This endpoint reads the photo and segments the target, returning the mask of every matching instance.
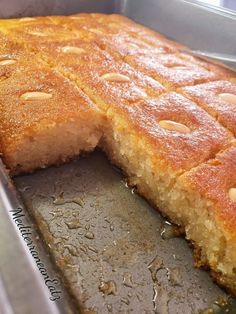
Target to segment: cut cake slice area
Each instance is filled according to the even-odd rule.
[[[234,140],[233,136],[208,114],[194,103],[182,96],[176,93],[169,93],[161,96],[157,99],[147,99],[128,106],[112,106],[107,110],[108,126],[104,133],[102,145],[110,158],[114,163],[120,165],[123,170],[128,174],[131,179],[131,183],[137,186],[139,191],[148,199],[152,201],[164,214],[169,215],[168,208],[166,208],[166,197],[178,176],[205,161],[214,157],[216,153],[231,145]]]
[[[0,82],[0,108],[1,112],[0,121],[0,142],[1,152],[6,165],[10,170],[12,175],[23,172],[30,172],[37,168],[60,163],[79,154],[82,151],[90,151],[95,148],[101,136],[102,132],[101,127],[104,123],[104,117],[98,109],[82,91],[68,80],[36,59],[34,59],[34,63],[30,62],[34,56],[30,54],[26,55],[24,60],[18,60],[15,64],[11,65],[11,75],[6,79]]]
[[[187,238],[193,240],[196,248],[196,261],[198,265],[209,265],[215,278],[219,284],[227,287],[232,293],[236,294],[236,191],[236,147],[232,147],[219,154],[213,159],[202,164],[179,177],[175,185],[168,196],[170,204],[168,205],[177,216],[181,219],[181,223],[185,228]]]
[[[127,107],[110,107],[107,112],[108,122],[101,145],[113,163],[121,167],[128,176],[130,185],[135,186],[139,192],[173,222],[185,228],[188,239],[194,241],[202,254],[195,259],[203,265],[210,265],[218,281],[235,294],[236,234],[234,228],[236,221],[236,189],[236,148],[231,148],[236,143],[231,134],[209,115],[195,104],[177,93],[163,94],[159,99],[145,100]],[[229,192],[234,200],[229,201]],[[215,204],[210,203],[215,197]],[[217,202],[217,209],[213,208]]]

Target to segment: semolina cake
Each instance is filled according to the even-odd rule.
[[[106,52],[102,50],[93,43],[80,40],[76,40],[63,42],[44,43],[40,46],[40,50],[46,60],[51,66],[56,68],[59,72],[73,80],[93,100],[101,106],[101,108],[106,109],[113,104],[129,104],[134,103],[142,98],[149,97],[155,97],[166,91],[165,87],[160,83],[149,76],[145,75],[121,60],[118,61]]]
[[[27,20],[29,19],[11,20],[4,20],[0,21],[0,27],[2,32],[7,34],[10,38],[14,39],[14,34],[18,33],[17,34],[17,41],[20,42],[26,42],[24,43],[38,41],[42,42],[46,41],[46,42],[54,40],[64,39],[71,39],[76,38],[76,34],[70,30],[66,29],[63,25],[53,23],[53,21],[49,17],[33,19]]]
[[[194,243],[196,266],[209,266],[216,281],[236,295],[236,138],[236,85],[234,72],[212,63],[198,59],[183,52],[186,47],[122,16],[90,13],[67,16],[42,17],[0,20],[0,152],[6,166],[12,175],[33,171],[38,168],[61,163],[83,152],[91,151],[97,146],[104,150],[112,162],[121,168],[129,178],[130,185],[136,186],[139,192],[173,222],[183,227],[189,240]]]
[[[174,199],[170,197],[171,206],[181,208],[182,219],[182,223],[185,227],[187,238],[191,239],[197,246],[198,263],[207,264],[210,266],[212,274],[221,285],[230,286],[231,291],[236,294],[235,268],[236,256],[236,234],[235,230],[236,220],[236,146],[228,149],[216,155],[216,157],[202,164],[179,177],[174,188],[177,195]]]
[[[196,102],[203,108],[213,116],[223,125],[231,131],[235,137],[236,133],[236,84],[229,81],[221,80],[198,85],[185,87],[181,89],[182,93],[188,97]]]
[[[26,61],[32,59],[32,55],[28,54],[24,54],[25,59],[21,59],[15,60],[15,63],[6,65],[3,67],[11,67],[10,71],[11,75],[6,79],[1,81],[0,96],[0,146],[3,153],[3,159],[13,175],[22,172],[31,172],[37,168],[60,163],[65,161],[83,151],[90,151],[95,148],[101,136],[101,128],[104,119],[97,108],[83,92],[76,86],[72,85],[70,81],[35,59],[34,63]]]
[[[159,208],[162,213],[176,223],[182,225],[182,211],[178,212],[170,207],[168,205],[170,195],[174,193],[173,186],[175,186],[177,178],[185,172],[214,157],[216,153],[229,147],[234,139],[231,134],[209,115],[195,104],[179,94],[172,92],[161,96],[157,99],[149,100],[143,100],[131,106],[110,107],[107,112],[108,122],[101,145],[111,160],[122,168],[128,176],[131,184],[137,187],[138,191]]]
[[[223,78],[227,76],[227,70],[216,71],[212,71],[211,67],[205,67],[197,62],[189,62],[185,59],[178,55],[171,54],[169,55],[165,54],[163,55],[131,55],[126,57],[125,59],[128,63],[133,65],[134,67],[147,74],[159,81],[164,85],[171,89],[175,89],[181,86],[193,85]]]

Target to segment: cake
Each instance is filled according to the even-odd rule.
[[[205,264],[209,265],[213,275],[220,284],[224,286],[228,286],[235,295],[236,291],[235,270],[236,249],[235,251],[236,236],[235,232],[236,216],[236,146],[227,149],[219,153],[212,159],[185,173],[179,177],[176,183],[175,191],[178,196],[171,201],[174,207],[180,206],[183,214],[186,233],[188,238],[194,240],[198,245],[198,250],[196,250],[197,258],[196,263]],[[194,224],[190,223],[194,218]]]
[[[97,146],[104,150],[111,161],[122,169],[129,179],[129,183],[133,186],[165,216],[185,230],[186,236],[194,245],[196,266],[209,266],[212,274],[217,282],[236,295],[236,142],[236,85],[234,72],[217,65],[191,56],[183,52],[184,46],[174,42],[157,33],[122,16],[90,13],[74,15],[0,20],[0,147],[3,160],[11,175],[34,171],[39,168],[62,163],[84,152],[92,151]]]
[[[194,86],[190,86],[182,88],[181,92],[189,98],[196,102],[196,103],[213,116],[224,126],[232,132],[235,137],[236,133],[236,96],[236,85],[230,81],[220,80],[221,81],[216,81],[202,84],[198,84]]]
[[[17,50],[0,61],[1,86],[0,91],[0,145],[4,160],[11,173],[30,172],[39,167],[44,167],[63,162],[77,155],[82,151],[91,151],[96,147],[100,139],[102,132],[101,128],[104,123],[104,117],[100,112],[96,105],[77,87],[59,73],[42,63],[40,59],[37,60],[34,55],[24,51]]]

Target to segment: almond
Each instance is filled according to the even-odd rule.
[[[164,129],[166,129],[170,131],[173,131],[183,133],[189,133],[191,132],[189,128],[183,124],[170,120],[161,120],[160,122],[159,120],[159,125]]]
[[[230,188],[228,193],[229,195],[229,199],[230,197],[231,201],[236,202],[236,188]]]
[[[48,93],[35,91],[36,92],[27,92],[21,95],[20,98],[25,101],[29,101],[46,100],[52,98],[52,94]]]
[[[28,34],[38,36],[43,37],[47,36],[47,34],[37,31],[29,31]]]
[[[96,34],[101,35],[105,34],[103,32],[103,31],[100,30],[95,28],[90,28],[89,31]]]
[[[220,93],[222,94],[218,94],[218,97],[222,100],[230,103],[236,105],[236,95],[231,93]]]
[[[115,82],[129,82],[130,80],[131,79],[127,76],[119,73],[107,73],[103,75],[100,77],[108,81]]]
[[[65,46],[61,48],[61,51],[64,53],[74,53],[79,54],[84,52],[86,51],[82,48],[73,46]]]
[[[0,61],[0,65],[4,65],[2,66],[7,65],[11,65],[17,62],[15,61],[17,60],[11,59],[5,59],[7,60],[2,60]]]

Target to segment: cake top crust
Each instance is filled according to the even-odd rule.
[[[126,106],[115,107],[110,109],[110,116],[120,115],[125,119],[130,130],[138,134],[138,137],[143,138],[149,142],[154,150],[154,157],[158,155],[162,157],[164,166],[170,165],[172,169],[178,172],[182,172],[188,170],[202,162],[211,158],[219,151],[227,147],[234,139],[232,135],[208,114],[193,102],[178,93],[173,92],[162,95],[158,98],[141,100],[140,102]]]
[[[185,87],[181,90],[185,95],[195,101],[200,106],[207,111],[234,134],[235,137],[236,133],[236,83],[224,80],[222,80],[193,86]]]

